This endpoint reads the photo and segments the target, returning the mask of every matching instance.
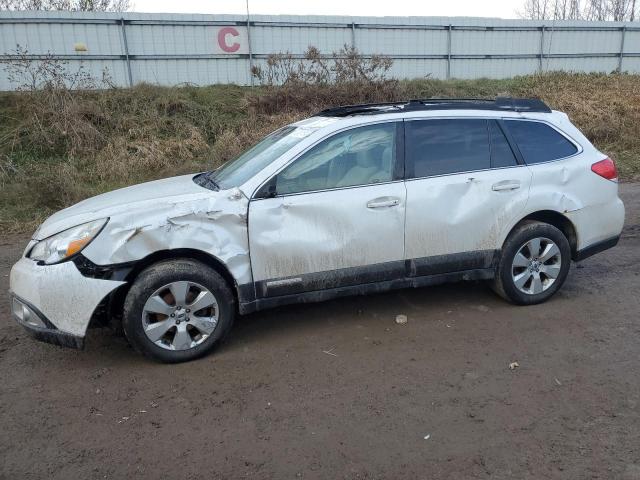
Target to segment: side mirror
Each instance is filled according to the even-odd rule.
[[[274,177],[270,180],[259,189],[254,196],[255,199],[261,199],[272,198],[277,195],[276,184],[276,178],[278,177]]]

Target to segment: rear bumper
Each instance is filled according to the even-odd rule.
[[[566,212],[565,216],[571,221],[575,228],[577,236],[577,248],[578,252],[584,251],[588,253],[591,249],[595,249],[594,254],[615,245],[614,240],[620,236],[624,224],[625,210],[624,205],[618,197],[606,203],[587,206],[577,210]],[[595,246],[602,244],[600,248]]]
[[[583,260],[591,256],[613,247],[616,246],[619,240],[620,236],[616,236],[608,239],[603,240],[584,248],[576,252],[574,260],[579,261]]]
[[[11,308],[13,318],[35,339],[41,341],[65,347],[80,349],[84,349],[84,337],[82,337],[60,331],[35,307],[19,297],[10,292]]]

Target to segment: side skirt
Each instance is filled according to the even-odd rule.
[[[240,303],[238,312],[245,314],[265,309],[289,304],[322,302],[330,299],[349,296],[364,295],[405,288],[430,286],[445,283],[470,280],[485,280],[493,278],[495,273],[495,268],[479,268],[454,272],[403,278],[392,280],[345,286],[340,287],[258,299],[250,302]]]

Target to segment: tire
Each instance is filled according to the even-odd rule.
[[[223,339],[231,328],[235,314],[235,303],[233,294],[227,282],[213,269],[197,261],[189,259],[175,259],[157,263],[143,270],[135,280],[125,299],[123,313],[123,329],[130,344],[139,352],[157,361],[168,363],[177,363],[199,358],[213,350]]]
[[[544,302],[554,295],[562,286],[569,272],[571,259],[571,247],[566,237],[558,228],[546,223],[535,221],[524,221],[515,230],[511,232],[504,244],[492,286],[495,292],[505,299],[517,305],[531,305]],[[540,244],[538,248],[536,238]],[[551,254],[557,250],[557,254]]]

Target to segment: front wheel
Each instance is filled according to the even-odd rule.
[[[137,277],[125,300],[123,316],[123,328],[128,340],[136,350],[153,359],[169,363],[183,362],[197,358],[211,351],[230,329],[233,321],[235,311],[233,294],[226,282],[216,271],[201,263],[190,259],[176,259],[157,263],[147,268]]]
[[[557,292],[564,282],[570,269],[571,249],[568,241],[564,234],[557,228],[549,224],[535,221],[526,221],[513,231],[505,241],[493,284],[493,288],[499,295],[515,304],[526,305],[541,303],[547,300]]]

